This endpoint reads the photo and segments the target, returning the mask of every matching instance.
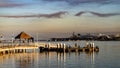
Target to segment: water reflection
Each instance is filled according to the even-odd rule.
[[[97,54],[97,52],[71,52],[65,53],[49,52],[33,53],[26,53],[12,54],[0,56],[0,68],[119,68],[120,66],[120,61],[117,60],[120,60],[120,59],[119,55],[120,56],[119,52],[120,48],[120,42],[118,41],[114,42],[116,41],[111,42],[113,41],[106,41],[108,42],[101,41],[103,42],[99,41],[96,41],[95,44],[97,44],[99,46],[100,50]]]
[[[23,68],[31,68],[31,65],[34,65],[35,62],[36,64],[38,59],[37,58],[37,53],[30,53],[32,54],[27,53],[25,54],[21,54],[16,57],[16,62],[15,60],[16,64],[15,63],[16,67],[17,68],[21,67],[20,68],[22,67]]]
[[[64,53],[63,51],[63,53],[57,52],[43,52],[39,53],[26,53],[12,54],[0,56],[0,68],[7,68],[5,67],[14,68],[38,68],[42,67],[49,68],[55,68],[53,67],[57,68],[55,67],[60,68],[65,68],[71,66],[68,64],[72,64],[71,65],[75,63],[79,64],[81,60],[82,61],[84,60],[82,56],[83,54],[85,58],[85,59],[89,59],[91,62],[89,63],[95,64],[95,56],[96,52],[83,52],[85,53],[81,52],[73,52],[69,53],[68,51],[68,53]],[[6,64],[7,63],[9,64]]]

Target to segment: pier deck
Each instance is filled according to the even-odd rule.
[[[36,49],[38,49],[38,47],[34,45],[25,45],[23,46],[1,46],[0,49],[0,55],[2,55],[12,53],[21,53],[26,52],[26,50],[30,49],[34,51]]]
[[[73,46],[62,44],[36,44],[36,46],[38,46],[41,52],[46,51],[50,51],[63,52],[82,52],[89,51],[93,52],[91,51],[98,52],[99,52],[99,47],[97,46],[94,47],[93,45],[89,45],[84,47],[81,47],[76,44]]]
[[[12,53],[19,53],[26,52],[26,50],[30,49],[34,51],[36,50],[34,49],[39,49],[41,53],[42,52],[44,51],[51,52],[49,51],[62,52],[99,52],[99,47],[96,46],[96,47],[93,46],[81,47],[76,44],[74,46],[70,46],[63,44],[44,44],[46,43],[40,44],[36,43],[33,45],[19,45],[15,46],[17,45],[11,46],[13,45],[9,46],[11,45],[7,46],[1,46],[0,49],[0,55],[2,55]]]

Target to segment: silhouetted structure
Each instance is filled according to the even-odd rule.
[[[34,38],[24,32],[22,32],[15,37],[16,41],[17,39],[24,42],[26,41],[29,42],[30,41],[34,42]]]
[[[88,34],[83,35],[79,34],[75,35],[74,31],[72,35],[72,36],[65,38],[51,38],[51,41],[64,41],[75,40],[73,41],[80,40],[91,40],[104,41],[120,41],[120,35],[118,33],[116,36],[112,35],[102,34],[97,35],[88,33]]]

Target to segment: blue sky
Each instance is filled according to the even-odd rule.
[[[47,33],[52,32],[56,33],[75,32],[79,33],[86,32],[120,32],[120,0],[0,0],[0,32],[6,31],[7,32],[16,32],[20,31],[35,32]]]

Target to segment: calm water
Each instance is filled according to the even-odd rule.
[[[95,45],[99,46],[100,50],[98,53],[87,53],[83,52],[77,53],[60,53],[52,52],[48,52],[38,53],[40,52],[32,53],[26,53],[12,54],[1,56],[0,57],[0,68],[120,68],[120,41],[94,41]],[[73,44],[77,43],[81,46],[85,45],[85,41],[77,41],[75,42],[63,42],[61,43],[66,43],[68,45],[75,45]],[[51,42],[54,43],[58,43],[56,42]]]

